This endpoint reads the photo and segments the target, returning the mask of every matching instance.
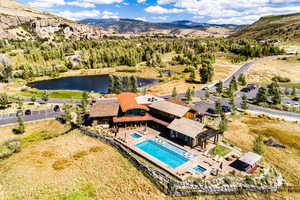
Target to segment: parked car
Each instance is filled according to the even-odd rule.
[[[202,87],[202,90],[206,90],[205,91],[210,89],[208,87],[204,87],[203,89]]]
[[[54,112],[60,112],[60,106],[59,105],[55,105],[53,109]]]
[[[16,113],[17,118],[19,116],[23,116],[23,110],[18,110]]]
[[[291,100],[295,101],[299,101],[300,99],[300,97],[295,97]]]
[[[31,109],[30,111],[29,109],[25,111],[25,115],[31,115],[32,114]]]
[[[212,114],[216,114],[216,110],[212,108],[208,108],[206,112]]]
[[[228,106],[223,105],[222,107],[221,105],[222,111],[226,113],[231,112],[231,108],[232,107]]]
[[[253,90],[257,89],[259,87],[255,84],[248,84],[247,87],[250,91]]]

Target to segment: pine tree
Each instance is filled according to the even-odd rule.
[[[173,87],[172,93],[172,97],[176,97],[177,96],[177,92],[176,87]]]
[[[230,85],[229,87],[231,87],[233,91],[237,91],[238,89],[238,85],[235,77],[234,75],[230,83]]]
[[[34,94],[31,98],[31,100],[33,103],[36,102],[36,96]]]
[[[82,111],[81,111],[84,115],[87,111],[87,108],[88,104],[89,100],[88,102],[89,94],[88,92],[83,92],[81,101],[81,105],[80,106]]]
[[[79,127],[83,124],[84,120],[83,121],[83,116],[81,108],[77,107],[76,112],[76,122],[75,122],[78,127],[79,125]]]
[[[109,75],[108,78],[108,84],[109,82],[108,87],[108,93],[113,94],[111,93],[115,93],[115,77],[111,75]]]
[[[247,101],[248,99],[246,95],[243,95],[242,97],[241,108],[245,110],[248,109],[248,102]]]
[[[63,119],[64,119],[66,123],[70,123],[72,120],[71,109],[71,105],[65,104],[62,106],[63,114],[64,112]]]
[[[281,104],[281,98],[280,94],[276,93],[278,94],[275,94],[272,98],[272,100],[273,104],[278,105],[276,104]]]
[[[188,102],[192,101],[192,97],[190,88],[188,88],[186,92],[185,96],[187,100],[188,101],[190,101]]]
[[[191,96],[194,97],[195,97],[195,92],[196,94],[194,86],[193,89],[191,91]]]
[[[234,111],[236,110],[235,100],[234,102],[234,97],[231,97],[229,103],[233,112]]]
[[[128,92],[132,90],[131,86],[132,87],[130,80],[130,77],[126,76],[124,77],[123,78],[123,82],[125,89],[126,90],[123,90]]]
[[[9,104],[9,99],[7,94],[5,93],[0,93],[0,108],[2,108],[2,109],[7,107]]]
[[[25,126],[23,116],[19,115],[18,115],[17,119],[18,123],[17,133],[22,134],[25,132]]]
[[[247,84],[246,79],[244,75],[245,74],[240,74],[239,78],[238,76],[238,81],[241,86],[245,86]]]
[[[199,70],[200,75],[202,83],[207,83],[213,80],[212,79],[212,78],[214,74],[214,69],[211,63],[209,62],[207,63],[203,63],[201,68]]]
[[[296,88],[294,87],[293,86],[291,94],[292,96],[296,96]]]
[[[45,90],[42,95],[42,99],[45,103],[46,102],[49,100],[49,96],[48,91]]]
[[[191,72],[189,79],[191,82],[194,82],[196,78],[195,72],[194,68]]]
[[[266,88],[262,87],[260,87],[257,94],[256,99],[257,102],[259,103],[263,103],[267,102],[268,98],[267,100],[267,95]]]
[[[225,133],[223,132],[227,131],[228,127],[228,122],[226,117],[222,112],[221,119],[219,126],[219,131],[221,131],[221,133]]]
[[[284,90],[285,95],[289,95],[290,93],[289,92],[289,88],[285,88],[285,92]]]
[[[223,81],[220,80],[217,85],[216,88],[217,93],[221,94],[223,91]]]
[[[123,83],[121,77],[115,76],[115,93],[119,94],[120,93],[123,91]]]
[[[222,109],[220,100],[219,100],[215,102],[215,110],[216,114],[221,114],[222,113]]]
[[[254,140],[253,145],[253,151],[258,154],[261,155],[263,155],[266,151],[264,147],[264,144],[263,137],[264,136],[260,135]]]
[[[138,81],[136,77],[134,76],[132,76],[130,77],[131,83],[132,92],[137,93],[138,91]]]

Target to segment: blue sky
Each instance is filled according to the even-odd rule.
[[[262,16],[273,14],[283,14],[300,12],[300,0],[18,0],[18,1],[63,17],[74,20],[78,20],[88,18],[130,18],[156,22],[168,22],[178,20],[191,20],[197,22],[203,22],[221,24],[249,24],[257,20]]]

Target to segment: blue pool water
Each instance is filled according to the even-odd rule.
[[[141,138],[142,136],[136,133],[134,133],[130,135],[132,138],[137,139]]]
[[[164,163],[170,167],[175,169],[176,168],[180,166],[189,161],[189,159],[179,154],[172,149],[166,148],[168,147],[163,146],[155,141],[150,139],[151,140],[146,140],[140,143],[135,145],[136,147],[150,155],[155,158]],[[173,146],[174,147],[178,148],[178,147],[168,143],[168,144]],[[185,150],[183,150],[179,148],[181,150],[183,151]],[[186,150],[185,153],[187,153]]]
[[[198,165],[192,169],[196,170],[195,171],[202,173],[205,171],[206,171],[206,169],[199,165]]]

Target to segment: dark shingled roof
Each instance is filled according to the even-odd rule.
[[[119,104],[117,103],[99,103],[91,106],[90,111],[90,117],[113,117],[118,115],[119,109]]]

